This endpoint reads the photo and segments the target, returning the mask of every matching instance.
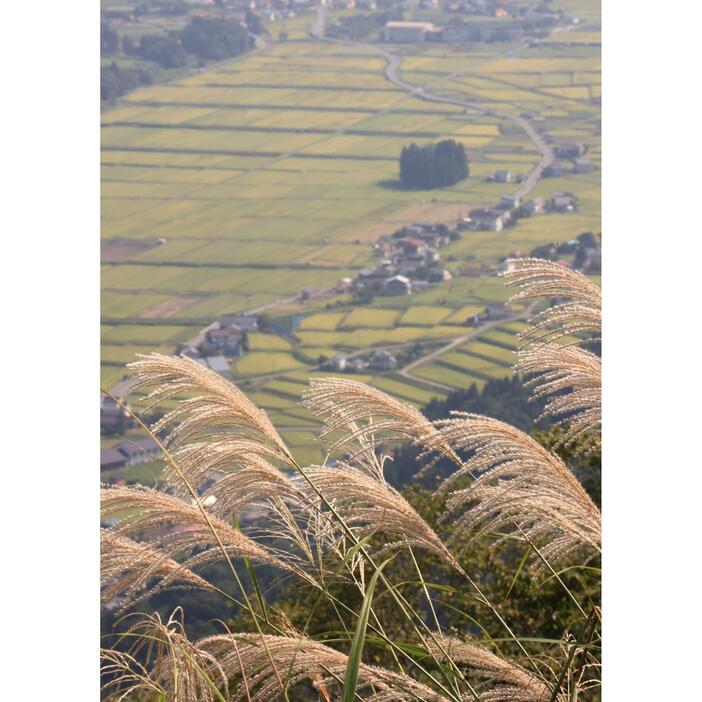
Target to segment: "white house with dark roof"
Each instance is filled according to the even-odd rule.
[[[402,275],[396,275],[385,282],[384,287],[384,291],[386,295],[396,296],[397,295],[406,295],[411,293],[411,283],[410,279]]]

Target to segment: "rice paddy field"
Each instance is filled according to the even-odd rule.
[[[102,115],[102,382],[109,387],[123,377],[125,364],[138,352],[172,352],[223,313],[265,309],[271,314],[293,312],[301,318],[291,338],[261,333],[250,335],[250,351],[232,364],[234,378],[271,416],[302,461],[322,460],[312,438],[318,424],[297,403],[310,377],[317,376],[319,355],[362,354],[373,348],[404,349],[417,343],[435,348],[466,336],[465,341],[405,374],[400,371],[357,377],[417,406],[457,388],[510,374],[519,324],[501,323],[475,333],[463,323],[490,303],[506,300],[509,293],[493,275],[460,275],[467,265],[492,272],[503,255],[573,238],[583,231],[600,232],[600,80],[599,33],[582,31],[557,34],[541,45],[474,44],[469,47],[430,44],[387,47],[402,58],[400,75],[415,85],[474,102],[481,112],[424,100],[397,87],[384,77],[385,60],[371,49],[310,40],[301,17],[300,27],[290,28],[289,39],[165,84],[139,88]],[[302,303],[292,301],[304,288],[327,289],[373,262],[373,242],[412,221],[451,221],[474,207],[490,205],[519,186],[484,182],[498,168],[525,175],[539,162],[539,149],[513,124],[484,110],[529,114],[556,139],[584,142],[596,172],[541,180],[531,195],[547,198],[562,189],[578,196],[578,212],[531,217],[502,232],[464,232],[460,239],[441,249],[442,262],[454,273],[453,279],[421,293],[402,297],[378,297],[367,307],[350,306],[348,295],[327,295]],[[398,158],[403,145],[453,138],[467,146],[471,177],[451,187],[433,191],[403,191],[398,188]]]

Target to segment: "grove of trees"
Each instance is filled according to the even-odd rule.
[[[455,140],[443,140],[436,144],[430,144],[419,146],[413,143],[407,147],[403,147],[400,158],[400,179],[403,187],[410,189],[429,189],[450,186],[468,177],[469,173],[468,162],[464,147]]]

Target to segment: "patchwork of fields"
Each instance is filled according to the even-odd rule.
[[[383,76],[384,60],[366,49],[305,40],[301,36],[165,85],[140,88],[102,116],[102,337],[103,385],[118,381],[135,352],[172,351],[223,313],[257,309],[299,294],[303,288],[327,288],[373,261],[371,242],[409,222],[420,220],[446,221],[514,192],[514,184],[487,183],[484,178],[499,168],[526,175],[539,161],[539,151],[524,133],[497,117],[421,100],[388,82]],[[578,195],[578,213],[533,217],[504,232],[468,232],[440,252],[454,279],[420,294],[399,298],[380,297],[367,307],[349,307],[347,295],[333,295],[274,308],[304,316],[291,341],[268,334],[252,334],[249,353],[234,363],[233,374],[256,402],[266,408],[302,461],[322,459],[312,440],[316,421],[296,404],[321,355],[354,354],[370,348],[446,342],[471,332],[463,322],[492,302],[505,300],[509,293],[495,278],[458,276],[468,261],[494,267],[502,256],[600,229],[599,172],[542,180],[532,194],[547,197],[561,189]],[[576,140],[589,145],[588,157],[599,166],[599,50],[585,42],[573,48],[557,43],[532,48],[491,44],[460,51],[444,46],[391,48],[404,54],[401,69],[404,80],[473,101],[483,109],[532,113],[556,140]],[[509,374],[518,325],[506,323],[490,329],[405,376],[399,372],[357,377],[418,406],[449,390]],[[397,158],[403,145],[443,139],[457,139],[468,148],[471,176],[453,187],[431,192],[399,191]]]

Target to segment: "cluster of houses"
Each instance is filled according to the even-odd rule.
[[[565,213],[575,211],[577,204],[577,199],[574,194],[567,192],[557,192],[547,201],[540,197],[536,197],[522,204],[520,198],[508,195],[502,196],[499,202],[494,206],[471,209],[468,217],[464,218],[457,223],[458,228],[462,230],[483,231],[501,231],[520,218],[529,217],[549,212]]]
[[[196,348],[188,347],[183,348],[179,351],[202,365],[226,377],[231,374],[231,361],[241,357],[247,348],[247,334],[258,330],[258,318],[252,315],[240,314],[228,314],[220,317],[217,322],[205,331],[203,340]]]
[[[100,467],[101,471],[113,471],[160,459],[162,454],[156,443],[149,436],[137,439],[123,442],[112,447],[101,449],[100,462]]]
[[[363,289],[370,290],[374,293],[394,296],[405,295],[424,290],[433,284],[452,279],[452,273],[441,264],[438,249],[450,242],[453,230],[445,225],[426,222],[418,222],[400,229],[391,236],[382,236],[374,246],[375,256],[380,259],[376,265],[362,269],[352,282],[352,290],[357,291]]]
[[[398,360],[394,355],[387,351],[383,350],[377,350],[364,357],[357,357],[350,359],[345,355],[339,354],[331,358],[322,358],[320,364],[320,369],[334,372],[359,373],[369,370],[376,372],[382,372],[395,370],[399,364]]]

